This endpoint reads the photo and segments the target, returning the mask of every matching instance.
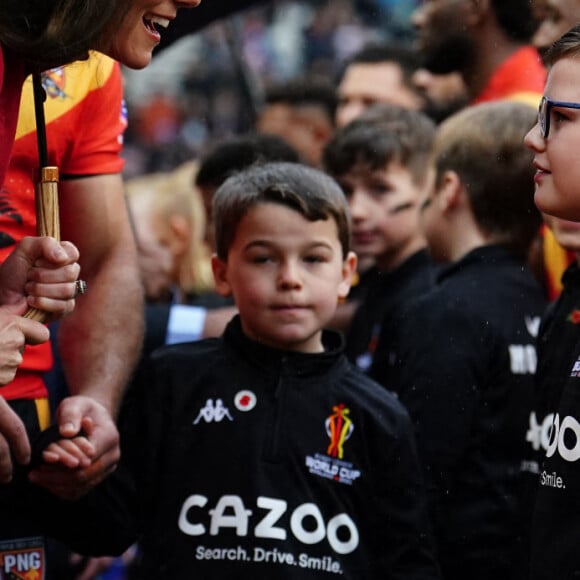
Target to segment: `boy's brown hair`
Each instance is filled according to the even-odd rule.
[[[348,204],[340,187],[331,177],[320,171],[298,163],[277,162],[255,165],[228,178],[216,192],[213,202],[216,246],[217,255],[223,262],[227,260],[228,252],[235,237],[239,223],[251,208],[264,203],[275,203],[286,206],[299,213],[309,221],[332,219],[336,222],[338,235],[344,258],[348,254],[350,246],[350,217]]]
[[[534,203],[533,154],[523,143],[524,136],[536,122],[536,110],[527,104],[510,101],[497,101],[469,107],[452,116],[440,126],[433,146],[433,157],[436,174],[436,188],[440,185],[445,171],[456,172],[467,192],[475,219],[483,231],[509,246],[520,254],[527,254],[529,247],[541,224],[541,215]]]
[[[552,65],[560,59],[572,57],[580,57],[580,24],[578,24],[563,35],[549,48],[544,57],[544,60],[547,65]]]
[[[434,122],[423,113],[395,105],[382,104],[370,107],[359,117],[340,129],[326,146],[323,157],[323,164],[326,171],[336,178],[341,177],[361,164],[372,170],[383,169],[393,161],[398,161],[409,170],[415,183],[421,186],[427,176],[432,144],[436,128]]]

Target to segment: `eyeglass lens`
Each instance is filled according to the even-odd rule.
[[[548,108],[548,100],[544,97],[542,97],[539,108],[538,120],[541,132],[543,137],[545,138],[548,136],[549,124],[549,120],[548,115],[549,113]]]

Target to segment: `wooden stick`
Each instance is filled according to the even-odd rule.
[[[51,236],[60,241],[60,230],[58,196],[58,189],[59,173],[57,167],[48,166],[48,157],[46,133],[44,110],[44,102],[46,98],[40,73],[33,73],[34,106],[36,121],[36,127],[40,169],[36,186],[35,198],[37,226],[37,236]],[[23,316],[27,318],[46,323],[49,317],[48,313],[35,308],[29,308]]]
[[[59,175],[57,167],[41,167],[39,180],[36,186],[36,204],[37,234],[40,236],[51,236],[60,241],[60,228],[59,215],[58,192],[58,185]],[[24,315],[24,317],[45,323],[48,318],[48,314],[41,310],[34,308],[29,308]]]

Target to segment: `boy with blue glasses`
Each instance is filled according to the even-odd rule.
[[[539,467],[539,477],[531,534],[531,579],[536,580],[576,577],[580,575],[580,556],[578,549],[580,538],[580,504],[578,500],[580,485],[580,398],[580,342],[569,350],[569,364],[549,383],[543,382],[538,396],[549,404],[543,410],[542,416],[551,420],[546,429],[545,453]],[[538,122],[526,135],[525,143],[534,153],[536,205],[546,214],[569,220],[580,221],[580,199],[578,187],[580,168],[576,158],[580,143],[580,26],[576,26],[554,43],[545,57],[550,68],[544,96],[540,106]],[[567,329],[562,325],[560,332],[560,346],[566,348],[562,341]],[[551,369],[556,374],[560,366]],[[555,384],[562,392],[556,392]]]
[[[580,220],[580,199],[578,195],[577,183],[580,178],[580,165],[575,162],[576,153],[580,147],[580,71],[579,63],[580,51],[580,27],[576,26],[557,41],[546,55],[546,61],[550,69],[543,97],[540,104],[538,122],[525,137],[525,144],[534,151],[535,181],[535,203],[541,211],[564,219]]]

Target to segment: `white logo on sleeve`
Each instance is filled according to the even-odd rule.
[[[572,368],[570,376],[571,377],[575,378],[580,377],[580,356],[575,362]]]
[[[540,324],[541,324],[541,317],[537,316],[525,316],[525,323],[529,334],[534,338],[538,336]]]
[[[512,374],[521,375],[531,375],[536,372],[537,362],[537,355],[534,345],[529,344],[525,345],[509,345],[510,367]]]
[[[231,422],[233,419],[228,408],[223,405],[222,399],[216,399],[215,404],[213,399],[208,399],[204,407],[200,409],[198,416],[192,423],[196,426],[202,419],[207,423],[216,422],[220,422],[227,417]]]

